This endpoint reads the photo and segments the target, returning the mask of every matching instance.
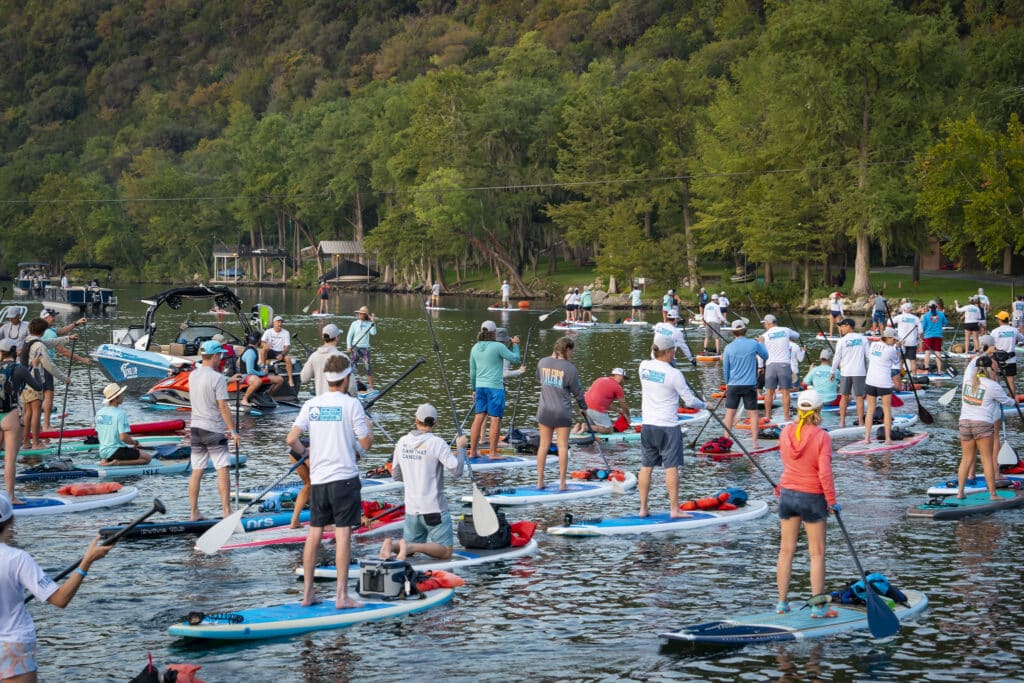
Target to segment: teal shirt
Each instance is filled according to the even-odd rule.
[[[804,378],[804,382],[810,388],[816,390],[825,405],[835,401],[838,393],[839,379],[838,373],[833,381],[829,379],[832,369],[830,365],[818,365],[810,370]]]
[[[370,337],[377,333],[375,323],[368,320],[361,320],[357,319],[351,323],[347,334],[346,343],[346,347],[350,349],[355,348],[370,348]]]
[[[586,291],[581,294],[580,305],[583,307],[588,307],[592,306],[592,294],[590,291]]]
[[[503,389],[503,360],[508,360],[513,366],[521,362],[518,343],[510,350],[502,343],[495,341],[478,341],[471,350],[470,359],[470,382],[474,391],[479,388]]]
[[[45,341],[52,339],[57,339],[59,335],[57,333],[52,327],[48,327],[42,334],[41,339]],[[51,360],[55,360],[55,351],[54,347],[47,345],[46,348]]]
[[[95,424],[100,446],[99,452],[101,457],[105,459],[111,457],[119,448],[127,446],[121,439],[121,434],[131,432],[126,412],[119,407],[107,406],[96,412]]]

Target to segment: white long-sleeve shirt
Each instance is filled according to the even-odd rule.
[[[903,313],[896,317],[897,329],[897,338],[901,341],[904,346],[917,346],[923,333],[920,318],[911,313]]]
[[[832,365],[833,373],[847,377],[861,377],[866,376],[866,367],[867,341],[861,333],[851,332],[842,337],[836,344]]]
[[[801,339],[799,333],[786,327],[780,326],[775,326],[766,330],[761,336],[761,338],[768,352],[768,358],[765,364],[773,364],[775,363],[786,364],[790,363],[790,341]]]

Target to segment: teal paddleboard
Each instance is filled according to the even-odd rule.
[[[999,489],[995,500],[991,500],[987,491],[969,494],[964,499],[958,499],[955,495],[934,497],[927,502],[910,508],[907,513],[909,517],[939,520],[948,520],[981,514],[988,514],[1001,510],[1015,508],[1024,505],[1024,492],[1015,489],[1011,490]]]

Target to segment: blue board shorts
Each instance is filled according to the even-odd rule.
[[[872,323],[883,324],[886,322],[886,312],[884,311],[874,310],[872,319]]]
[[[442,511],[439,515],[440,519],[438,524],[430,527],[425,518],[430,515],[416,514],[405,514],[403,538],[407,543],[418,543],[431,542],[447,547],[453,547],[453,528],[451,514],[447,511]]]
[[[682,467],[683,463],[683,451],[682,434],[679,427],[664,427],[652,425],[644,425],[641,432],[642,459],[641,463],[642,467],[664,466],[665,468]]]
[[[488,416],[502,418],[504,413],[506,398],[506,393],[504,389],[496,389],[484,387],[480,387],[475,390],[474,414],[486,413]]]
[[[796,491],[782,488],[778,506],[778,513],[781,520],[789,519],[795,516],[800,517],[801,521],[808,523],[818,522],[826,519],[828,515],[828,506],[824,494],[815,494]]]

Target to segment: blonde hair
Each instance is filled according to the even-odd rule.
[[[818,427],[822,423],[821,407],[810,410],[797,409],[797,413],[798,419],[795,432],[797,440],[800,441],[802,427],[806,424],[810,424]]]

